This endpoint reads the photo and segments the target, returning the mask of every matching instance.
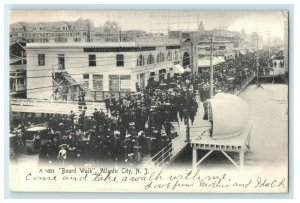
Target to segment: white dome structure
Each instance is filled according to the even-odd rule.
[[[219,93],[212,99],[208,100],[210,108],[211,108],[210,113],[211,111],[210,119],[212,122],[212,139],[224,139],[239,136],[246,126],[248,122],[249,118],[248,107],[247,103],[239,97],[231,94]]]

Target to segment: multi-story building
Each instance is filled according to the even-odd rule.
[[[93,41],[98,42],[116,42],[120,41],[120,38],[121,28],[116,22],[112,21],[107,21],[103,26],[97,27],[94,30]]]
[[[10,41],[13,42],[22,39],[24,39],[29,42],[42,42],[46,43],[53,42],[61,43],[68,42],[108,42],[129,41],[133,41],[137,38],[143,37],[152,35],[141,30],[121,30],[121,28],[116,22],[112,21],[107,21],[103,26],[95,27],[91,21],[87,19],[80,18],[76,21],[69,22],[65,21],[55,22],[40,22],[36,23],[22,22],[18,22],[10,25]]]
[[[26,61],[26,42],[24,41],[18,41],[11,44],[10,45],[10,58],[9,69],[10,77],[9,75],[10,83],[10,96],[13,97],[26,97]]]
[[[10,41],[12,42],[16,41],[20,39],[24,39],[30,42],[46,42],[44,43],[53,42],[87,42],[92,41],[93,35],[94,26],[92,22],[87,19],[79,18],[78,20],[70,22],[65,21],[55,22],[40,22],[36,23],[20,22],[15,23],[10,25]]]
[[[261,35],[257,32],[253,32],[251,35],[251,41],[250,48],[254,49],[254,50],[258,49],[262,49],[263,47],[263,36]]]
[[[215,65],[226,61],[227,60],[235,58],[237,55],[234,47],[234,43],[230,41],[215,41],[215,39],[213,39],[213,43],[210,41],[200,41],[198,44],[197,48],[198,66],[198,71],[202,68],[209,67],[210,65],[210,60],[211,50],[212,48],[212,52],[213,56],[212,59],[213,65]]]
[[[113,42],[91,43],[29,43],[27,46],[27,98],[49,99],[51,96],[57,99],[73,100],[77,100],[80,93],[85,92],[85,100],[102,100],[106,95],[123,93],[129,91],[137,91],[145,88],[149,79],[159,80],[175,73],[178,68],[177,64],[181,64],[180,43],[178,39],[164,39],[155,41],[151,40],[148,42],[143,40],[139,42]]]

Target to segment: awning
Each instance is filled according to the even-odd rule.
[[[248,49],[249,52],[252,53],[253,53],[253,50],[252,49]]]
[[[176,64],[175,66],[174,64],[174,70],[173,71],[174,73],[178,73],[181,74],[185,72],[185,70],[180,64]]]
[[[184,69],[184,72],[188,73],[186,72],[191,72],[191,69],[188,67]]]
[[[220,63],[226,62],[225,61],[224,57],[220,56],[217,57],[217,58],[219,62]]]
[[[204,59],[199,59],[198,62],[198,67],[209,67],[210,65],[210,59],[208,58],[202,58]],[[220,56],[218,57],[213,57],[212,61],[214,66],[215,65],[216,65],[220,63],[225,62],[225,61],[224,57]]]
[[[246,51],[241,50],[240,49],[240,53],[243,55],[247,54],[244,52]]]

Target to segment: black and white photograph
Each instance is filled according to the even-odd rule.
[[[73,10],[61,9],[49,10],[27,9],[10,9],[9,14],[9,152],[9,190],[16,192],[130,192],[251,193],[288,193],[289,186],[289,12],[285,10],[174,10],[95,10],[81,9]]]

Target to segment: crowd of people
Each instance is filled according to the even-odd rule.
[[[43,114],[42,118],[36,118],[33,113],[31,117],[26,117],[22,119],[23,123],[18,128],[22,143],[26,146],[26,128],[31,127],[37,120],[44,120],[47,124],[47,129],[46,136],[42,136],[37,133],[34,138],[34,152],[38,153],[41,161],[45,160],[53,162],[58,161],[69,162],[81,160],[85,162],[91,162],[104,161],[131,164],[141,161],[142,157],[150,155],[154,159],[162,158],[158,154],[163,154],[163,150],[167,150],[170,155],[172,144],[172,140],[176,135],[176,124],[178,124],[180,119],[184,124],[193,123],[197,113],[198,105],[196,98],[195,90],[199,90],[200,97],[201,101],[205,101],[209,96],[209,82],[210,74],[209,70],[203,70],[198,73],[190,74],[185,74],[160,81],[150,80],[145,90],[135,93],[128,93],[124,96],[116,97],[106,97],[104,101],[106,110],[95,109],[92,115],[87,115],[84,108],[80,108],[80,114],[76,115],[72,111],[69,115],[55,114]],[[247,53],[236,58],[228,60],[214,66],[214,92],[229,92],[233,90],[245,79],[255,73],[256,69],[256,58],[255,53]],[[262,60],[260,66],[265,66]],[[43,138],[48,141],[42,142]]]
[[[188,86],[184,88],[176,85],[161,85],[158,83],[150,82],[146,90],[138,93],[128,93],[123,97],[117,98],[113,96],[105,99],[106,112],[95,109],[92,115],[87,115],[84,108],[78,116],[71,112],[67,115],[53,114],[46,114],[42,116],[48,124],[47,141],[41,145],[42,136],[38,134],[35,137],[34,151],[39,153],[41,161],[45,160],[53,162],[60,160],[71,162],[81,160],[85,162],[91,162],[104,161],[133,164],[140,161],[143,156],[150,156],[155,160],[161,158],[157,153],[165,153],[161,150],[167,150],[170,155],[172,144],[171,140],[177,136],[175,128],[178,124],[179,120],[193,124],[195,116],[197,112],[198,105],[193,92],[188,91]],[[27,118],[34,122],[34,116]],[[26,134],[22,125],[22,134]]]
[[[237,86],[241,84],[241,82],[253,74],[255,74],[256,68],[256,59],[255,54],[251,53],[246,53],[248,54],[238,56],[234,59],[230,59],[222,63],[214,65],[214,73],[213,77],[214,83],[214,94],[218,92],[223,92],[228,93],[234,90]],[[202,101],[206,100],[209,96],[209,88],[210,72],[209,68],[204,68],[197,73],[195,73],[195,89],[198,89],[200,92],[200,96]]]

